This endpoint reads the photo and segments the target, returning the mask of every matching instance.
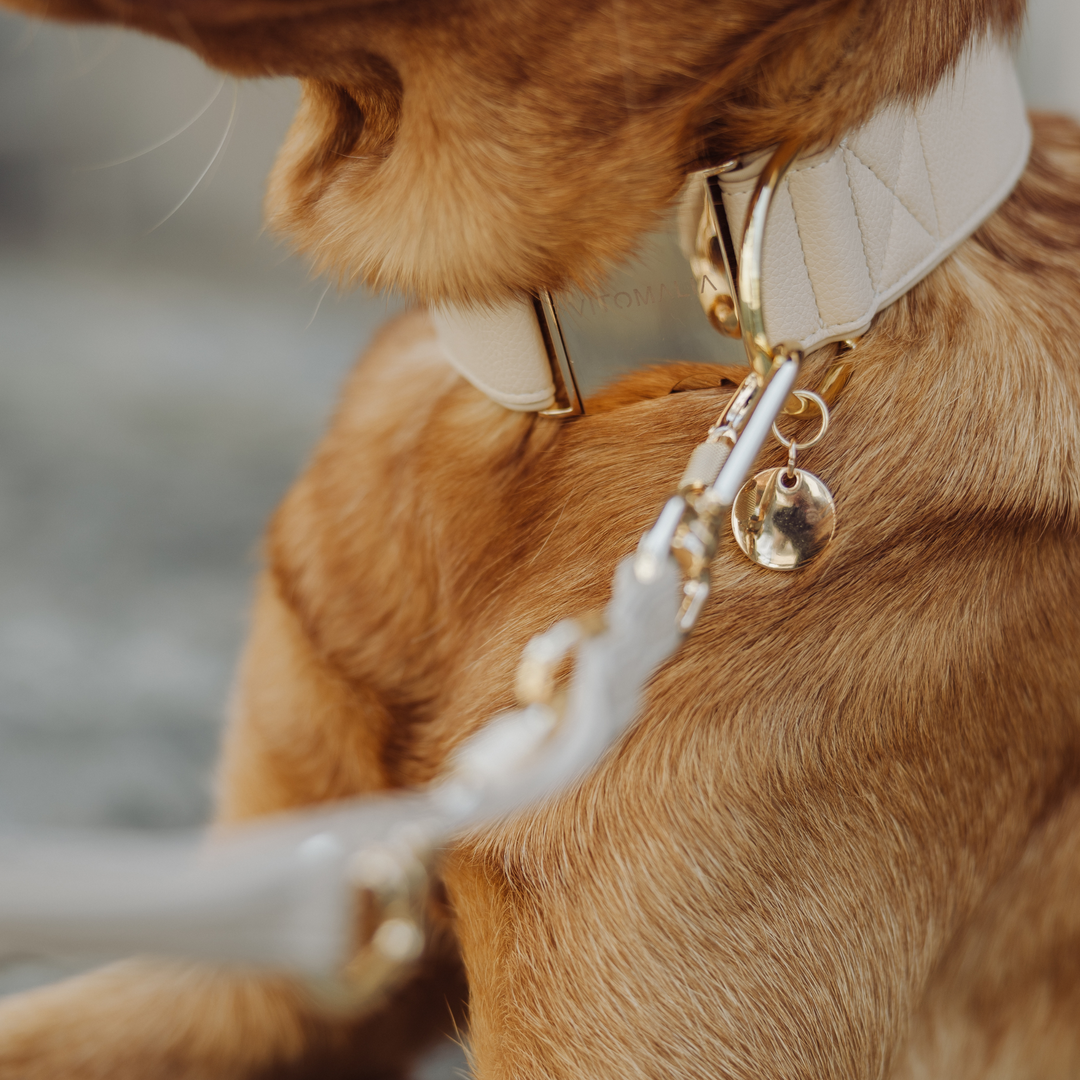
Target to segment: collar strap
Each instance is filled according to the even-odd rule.
[[[762,268],[762,305],[769,342],[798,342],[804,352],[866,331],[875,314],[910,290],[982,224],[1010,193],[1027,164],[1032,135],[1008,47],[991,43],[970,51],[929,96],[913,106],[888,106],[829,150],[800,156],[777,191],[768,219]],[[558,298],[544,297],[537,301],[515,301],[493,309],[443,307],[431,313],[447,357],[466,378],[496,402],[516,411],[580,412],[572,362],[559,332]],[[772,153],[767,150],[746,157],[717,177],[725,219],[719,229],[739,241],[756,181]],[[700,193],[703,173],[690,178]]]

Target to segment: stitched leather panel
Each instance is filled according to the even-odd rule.
[[[432,308],[431,317],[447,358],[462,375],[490,398],[510,409],[520,411],[539,411],[554,405],[554,388],[546,350],[533,304],[527,301],[515,301],[496,308]]]
[[[873,316],[931,271],[1008,196],[1026,165],[1032,138],[1011,58],[1006,46],[993,44],[972,52],[929,98],[912,108],[888,107],[830,152],[798,160],[776,196],[769,217],[764,250],[762,298],[769,341],[799,341],[806,350],[865,331]],[[731,234],[741,238],[752,191],[769,156],[766,152],[720,180]]]
[[[799,171],[791,179],[788,186],[807,273],[812,284],[817,307],[816,314],[822,323],[830,325],[846,321],[852,312],[861,312],[873,304],[874,290],[864,254],[862,235],[842,153],[838,151],[819,164]]]

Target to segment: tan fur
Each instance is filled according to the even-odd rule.
[[[916,97],[934,85],[971,40],[987,31],[1010,32],[1022,16],[1023,0],[484,0],[371,2],[367,0],[2,0],[11,6],[57,18],[115,20],[179,41],[218,66],[242,75],[286,74],[301,77],[304,101],[270,182],[268,218],[323,270],[412,293],[420,299],[493,300],[507,295],[591,280],[613,260],[629,255],[643,231],[656,225],[691,165],[799,135],[811,143],[833,141],[889,99]]]
[[[642,721],[580,789],[453,852],[443,871],[469,989],[469,1038],[480,1080],[615,1078],[1073,1078],[1080,1067],[1080,656],[1080,128],[1061,119],[1040,118],[1030,168],[1010,200],[938,270],[879,318],[859,349],[829,437],[806,461],[835,491],[840,531],[821,559],[796,575],[771,575],[747,563],[727,539],[714,566],[714,596],[684,649],[653,681]],[[543,27],[528,7],[185,2],[169,9],[216,62],[254,66],[244,42],[274,70],[336,64],[361,38],[380,63],[365,63],[386,158],[336,168],[330,156],[350,113],[327,76],[314,80],[275,181],[277,213],[328,261],[434,295],[494,295],[587,275],[602,257],[626,250],[670,194],[692,147],[767,143],[796,124],[824,138],[862,117],[882,97],[924,86],[982,25],[1007,26],[1018,12],[1009,4],[729,2],[707,19],[695,5],[623,4],[633,64],[619,69],[656,108],[631,109],[607,92],[615,66],[597,27],[613,8],[548,6]],[[513,670],[523,641],[558,618],[604,602],[615,561],[630,552],[728,395],[714,370],[687,365],[632,375],[571,423],[503,411],[447,368],[423,314],[390,324],[354,373],[329,434],[275,519],[221,779],[223,817],[231,820],[327,798],[430,780],[455,745],[511,700]],[[439,1020],[430,1005],[453,983],[453,946],[443,935],[416,981],[366,1026],[322,1018],[289,987],[161,967],[119,967],[0,1007],[0,1079],[395,1075]],[[181,36],[155,3],[121,9],[148,28]],[[581,30],[553,59],[536,44],[571,23]],[[310,14],[287,41],[266,12]],[[814,386],[830,360],[828,349],[808,360],[803,379]],[[428,120],[444,107],[447,127],[410,118],[410,94]],[[353,30],[328,55],[329,27]],[[65,0],[52,10],[85,15],[90,5]],[[639,169],[643,188],[609,187]],[[576,75],[561,85],[550,76],[574,60]],[[674,136],[671,117],[699,117]],[[522,181],[543,175],[551,196]]]

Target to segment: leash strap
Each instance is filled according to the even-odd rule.
[[[632,558],[619,564],[604,621],[566,621],[533,639],[526,651],[524,706],[494,718],[459,748],[440,779],[425,790],[364,798],[269,819],[203,837],[137,839],[116,834],[33,832],[0,836],[0,958],[38,954],[103,959],[147,953],[270,968],[299,975],[340,1005],[360,1008],[406,971],[423,949],[423,911],[427,872],[440,846],[562,791],[589,771],[636,718],[647,679],[678,648],[679,569],[667,556],[645,582],[635,573]],[[577,659],[563,709],[553,691],[555,667],[571,649]],[[365,936],[357,936],[357,924],[371,924]]]

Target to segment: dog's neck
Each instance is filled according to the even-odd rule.
[[[1025,167],[1030,148],[1030,130],[1010,54],[1004,45],[986,45],[970,52],[928,97],[912,105],[890,105],[833,147],[800,156],[777,192],[766,233],[761,292],[769,341],[796,342],[805,352],[866,332],[875,314],[904,295],[985,221],[1010,193]],[[536,302],[514,302],[495,309],[442,308],[432,314],[449,359],[467,379],[498,403],[515,410],[575,412],[581,409],[574,368],[588,361],[563,339],[556,296]],[[713,248],[726,253],[727,271],[714,257],[711,275],[700,239],[694,262],[703,303],[734,295],[734,238],[741,238],[752,193],[770,153],[766,150],[745,155],[720,172],[712,169],[713,209],[708,210],[709,173],[695,174],[688,190],[699,215],[703,204],[718,236]],[[653,359],[699,359],[674,355],[658,341]],[[703,318],[694,303],[683,315]],[[694,241],[683,238],[683,249],[689,253]]]

